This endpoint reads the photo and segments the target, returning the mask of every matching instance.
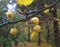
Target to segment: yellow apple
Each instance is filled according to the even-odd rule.
[[[17,34],[17,29],[16,28],[12,28],[10,31],[10,34],[14,35]]]
[[[6,15],[8,19],[9,19],[13,17],[14,17],[14,16],[13,12],[7,12]]]
[[[32,21],[34,25],[38,25],[39,23],[39,18],[38,17],[34,17],[30,20]]]
[[[33,28],[34,31],[38,33],[39,31],[40,33],[41,29],[40,25],[35,25]]]

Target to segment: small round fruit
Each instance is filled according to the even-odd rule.
[[[39,18],[38,17],[34,17],[30,20],[32,21],[34,25],[38,25],[39,23]]]
[[[33,30],[38,33],[39,31],[40,33],[41,29],[40,25],[35,25],[37,26],[34,26]]]
[[[10,34],[14,35],[17,34],[17,29],[16,28],[12,28],[10,31]]]
[[[7,12],[7,13],[6,15],[9,20],[11,18],[14,17],[13,12]]]

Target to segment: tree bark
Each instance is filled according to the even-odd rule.
[[[53,19],[54,31],[54,35],[55,45],[56,47],[60,47],[60,43],[59,40],[60,42],[59,34],[58,25],[58,21],[55,19],[53,18],[57,18],[57,11],[55,7],[54,6],[54,10],[52,12]]]
[[[38,44],[40,47],[41,43],[41,34],[40,36],[41,32],[39,32],[38,35]],[[41,20],[40,17],[39,18],[38,16],[39,20]],[[39,25],[41,24],[40,22]]]
[[[41,41],[40,32],[38,34],[38,45],[41,45]]]
[[[28,42],[32,42],[30,40],[30,28],[28,24]],[[28,23],[29,25],[29,20]]]
[[[47,33],[47,41],[49,44],[50,40],[50,34],[49,23],[45,23],[48,25],[46,25]]]

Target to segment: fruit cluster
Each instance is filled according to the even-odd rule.
[[[37,17],[33,17],[31,20],[31,21],[34,25],[32,35],[31,33],[31,38],[32,38],[37,34],[35,33],[39,33],[41,30],[41,28],[39,24],[39,18]]]

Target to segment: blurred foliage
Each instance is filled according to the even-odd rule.
[[[12,43],[15,44],[15,42],[19,41],[18,42],[24,42],[24,41],[27,41],[27,35],[29,34],[27,32],[28,32],[28,29],[25,28],[28,28],[28,26],[30,26],[31,27],[31,33],[33,29],[32,28],[33,27],[33,24],[30,24],[30,25],[26,26],[25,22],[20,22],[15,24],[15,23],[14,24],[7,25],[8,26],[0,27],[0,44],[5,45],[3,47],[5,46],[5,47],[11,47],[12,45]],[[24,11],[25,10],[25,11],[31,11],[31,10],[39,10],[39,9],[45,8],[43,7],[46,2],[47,4],[51,4],[51,0],[48,0],[48,1],[47,0],[35,0],[32,4],[26,7],[19,6],[18,4],[14,12],[13,12],[14,13],[14,17],[11,19],[8,20],[5,14],[8,11],[7,5],[9,3],[10,0],[2,0],[0,1],[0,24],[4,23],[4,22],[8,22],[8,21],[16,21],[16,20],[19,20],[22,19],[24,16],[20,14],[16,11],[16,9],[20,9]],[[44,41],[46,41],[46,36],[47,36],[47,30],[44,25],[42,25],[43,27],[42,31],[41,31],[41,39],[43,43],[43,40],[42,39],[44,39]],[[10,34],[9,32],[11,28],[16,27],[18,29],[18,33],[15,35]],[[45,21],[44,19],[47,19],[48,17],[50,18],[48,15],[41,15],[39,14],[37,16],[40,16],[42,21]],[[50,36],[51,36],[51,43],[52,43],[52,45],[54,45],[54,36],[53,36],[53,31]],[[32,41],[34,41],[37,42],[38,41],[38,39],[36,39],[38,37],[38,35],[36,35]],[[58,18],[60,18],[59,14],[60,15],[60,9],[59,8],[57,14],[58,14]],[[15,0],[12,0],[12,3],[14,3],[15,2]],[[42,23],[42,24],[46,24],[46,23]],[[53,26],[51,25],[51,26]],[[59,28],[60,29],[60,27]],[[48,17],[47,16],[48,16]],[[51,27],[50,27],[51,28]],[[53,28],[52,28],[53,29]]]

